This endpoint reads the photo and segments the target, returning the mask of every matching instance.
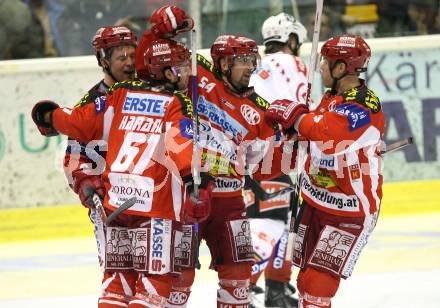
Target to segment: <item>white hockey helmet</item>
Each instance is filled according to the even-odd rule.
[[[298,44],[300,45],[306,40],[307,36],[307,31],[305,27],[291,15],[285,13],[281,13],[275,16],[271,16],[265,20],[262,26],[263,44],[274,41],[283,43],[287,42],[291,33],[297,34],[298,40]]]

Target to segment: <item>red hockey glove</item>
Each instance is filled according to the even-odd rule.
[[[49,137],[58,135],[58,132],[52,127],[52,123],[45,120],[45,114],[59,108],[59,105],[52,101],[46,100],[37,102],[34,106],[32,110],[32,118],[38,129],[43,136]]]
[[[169,38],[173,37],[179,33],[184,32],[190,31],[194,26],[194,22],[192,18],[186,14],[184,10],[176,6],[171,5],[167,5],[160,8],[153,12],[152,16],[150,17],[148,21],[153,24],[152,30],[154,34],[162,38]]]
[[[92,200],[93,193],[96,193],[103,199],[105,195],[105,189],[104,184],[101,178],[101,176],[97,175],[89,175],[80,170],[75,170],[72,174],[74,181],[73,189],[78,195],[81,201],[82,205],[88,208],[93,208],[95,207]]]
[[[194,195],[194,190],[193,181],[191,176],[184,180],[187,190],[186,188],[187,193],[184,205],[185,215],[185,221],[188,223],[201,223],[207,219],[211,211],[211,205],[212,191],[215,186],[215,182],[213,181],[213,177],[208,174],[202,174],[201,176],[202,180],[198,190],[200,195],[196,199]]]
[[[276,100],[273,102],[265,113],[265,119],[269,125],[281,124],[284,130],[289,131],[293,126],[296,121],[300,115],[304,114],[309,112],[309,108],[305,103],[295,102],[285,99],[282,100]]]

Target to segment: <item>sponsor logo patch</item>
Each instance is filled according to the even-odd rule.
[[[152,218],[151,221],[150,251],[149,266],[149,273],[154,274],[164,274],[170,272],[170,254],[171,234],[172,232],[171,227],[172,221],[167,219]]]
[[[359,164],[354,164],[356,165],[350,165],[349,168],[350,173],[352,181],[353,180],[359,180],[360,178],[361,177]]]
[[[168,97],[157,95],[152,94],[134,93],[129,92],[127,95],[122,107],[122,113],[137,114],[153,116],[164,116],[166,103],[171,99]]]
[[[124,202],[134,196],[137,198],[136,204],[129,209],[133,211],[147,212],[151,210],[154,190],[154,182],[152,178],[131,174],[125,174],[110,172],[108,178],[111,186],[108,192],[110,198],[109,200],[109,204],[116,207],[120,206]]]
[[[133,268],[132,246],[130,237],[127,228],[109,227],[106,230],[106,256],[105,261],[106,265],[106,269],[114,270],[129,269]]]
[[[355,195],[347,195],[339,193],[332,192],[324,188],[320,188],[314,185],[306,174],[303,174],[301,181],[301,189],[302,193],[313,201],[322,206],[330,209],[351,212],[355,212],[359,211],[359,201]]]
[[[346,47],[350,47],[354,48],[355,46],[355,39],[354,37],[342,36],[341,36],[338,41],[337,46]]]
[[[233,293],[234,297],[238,298],[239,299],[247,299],[248,297],[248,292],[249,288],[245,287],[234,288]]]
[[[172,304],[181,305],[187,302],[188,298],[187,294],[183,292],[175,291],[174,291],[170,293],[169,300]]]
[[[243,104],[240,108],[241,113],[245,120],[251,125],[257,125],[260,121],[261,118],[259,113],[253,108],[250,106],[246,104]]]
[[[223,178],[217,177],[215,178],[216,188],[213,190],[216,192],[231,192],[239,190],[242,188],[242,181],[238,179],[232,178]]]
[[[174,251],[174,265],[180,267],[189,267],[193,264],[192,245],[195,238],[192,225],[182,225],[182,232],[177,232],[176,230],[176,235]]]
[[[274,256],[273,263],[273,267],[276,269],[282,269],[286,255],[287,246],[288,238],[288,233],[284,232],[275,247],[274,252],[275,258]]]
[[[356,239],[356,236],[343,230],[335,228],[331,226],[326,226],[322,232],[313,254],[310,259],[309,264],[324,268],[332,272],[337,275],[340,275],[346,259],[349,255],[354,243]]]
[[[152,46],[153,50],[153,56],[155,56],[167,54],[171,54],[171,50],[168,44],[160,43],[159,44],[155,44]]]
[[[235,262],[250,261],[254,261],[254,252],[250,232],[250,225],[248,219],[242,219],[238,220],[234,220],[229,222],[228,227],[230,232],[229,233],[232,238],[234,244],[233,255]]]
[[[371,121],[369,111],[359,106],[358,106],[351,104],[345,104],[339,106],[335,108],[334,112],[335,112],[341,115],[345,115],[346,116],[349,123],[350,132],[351,131],[353,131],[362,127],[370,123]]]
[[[133,259],[133,265],[134,269],[139,270],[146,270],[147,258],[147,229],[145,228],[130,229],[130,236],[132,240],[132,244],[133,252],[132,251]]]
[[[233,137],[236,141],[240,142],[248,133],[248,130],[244,127],[241,124],[225,111],[220,108],[212,103],[208,101],[202,96],[200,96],[197,106],[198,111],[199,115],[207,117],[211,123],[213,123],[221,127],[224,132]]]
[[[193,124],[191,120],[187,118],[184,118],[180,120],[179,124],[181,136],[190,139],[192,139],[194,133],[192,125]]]

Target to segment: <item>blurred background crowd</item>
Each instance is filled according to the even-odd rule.
[[[261,25],[267,17],[283,11],[291,14],[301,21],[308,29],[311,37],[314,19],[315,0],[179,0],[172,1],[150,0],[0,0],[0,60],[48,57],[88,55],[92,53],[90,41],[97,29],[105,25],[126,25],[136,32],[138,39],[147,27],[146,20],[154,10],[168,3],[178,5],[192,14],[200,31],[200,48],[207,48],[220,33],[240,34],[253,38],[261,44],[262,40],[260,31]],[[359,34],[365,37],[380,37],[422,35],[440,33],[440,19],[439,0],[325,0],[321,26],[321,41],[342,33]]]

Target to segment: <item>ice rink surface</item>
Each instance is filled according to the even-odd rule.
[[[379,220],[377,227],[359,261],[352,277],[341,284],[340,290],[333,302],[332,307],[339,308],[355,307],[360,308],[440,308],[440,213],[385,217]],[[96,307],[99,290],[100,274],[96,258],[94,237],[89,237],[0,244],[0,308],[40,308],[59,307],[68,308],[79,307],[83,308]],[[209,252],[204,245],[201,250],[202,270],[198,271],[189,304],[191,308],[215,307],[216,290],[217,285],[215,272],[207,269],[209,262]]]

